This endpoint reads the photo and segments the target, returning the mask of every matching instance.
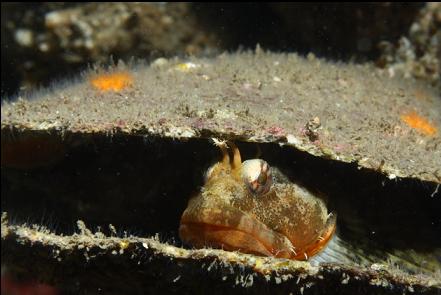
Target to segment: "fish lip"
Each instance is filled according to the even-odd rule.
[[[230,250],[238,250],[243,252],[267,256],[272,256],[284,258],[292,258],[296,256],[295,248],[290,240],[284,235],[271,229],[263,223],[250,215],[238,209],[232,207],[228,207],[221,210],[212,210],[208,208],[204,208],[201,213],[196,210],[185,210],[181,219],[179,234],[182,240],[198,247],[210,246]],[[237,243],[232,236],[238,236],[242,239],[247,238],[243,245],[231,245]],[[228,219],[237,221],[231,224]],[[222,233],[228,235],[222,237]]]
[[[263,242],[246,232],[235,229],[236,228],[218,226],[205,223],[186,223],[180,225],[179,232],[181,239],[199,248],[206,247],[220,248],[224,250],[234,251],[237,250],[240,252],[266,256],[274,256]],[[246,237],[247,243],[240,246],[239,245],[235,245],[228,240],[230,237],[240,235]],[[225,233],[229,233],[226,236]],[[219,233],[219,235],[215,234]]]

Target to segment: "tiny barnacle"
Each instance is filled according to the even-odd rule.
[[[223,156],[222,160],[208,169],[205,178],[205,183],[201,191],[191,198],[181,218],[179,233],[182,240],[196,247],[203,247],[208,246],[230,250],[236,250],[246,253],[299,260],[306,260],[322,250],[331,239],[336,229],[336,215],[328,213],[324,201],[301,186],[288,180],[288,178],[275,168],[271,168],[266,161],[259,159],[253,159],[242,162],[239,150],[234,144],[216,140],[215,144],[221,149]]]

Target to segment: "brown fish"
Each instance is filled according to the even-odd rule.
[[[232,143],[217,141],[214,142],[221,148],[223,155],[222,161],[215,164],[207,171],[205,184],[199,193],[190,199],[189,203],[181,218],[179,233],[182,240],[198,248],[207,246],[229,250],[233,250],[260,255],[302,260],[306,260],[323,249],[332,237],[336,227],[336,215],[328,212],[323,200],[297,184],[293,183],[277,169],[271,168],[265,160],[255,159],[242,162],[238,148]],[[228,148],[231,148],[232,159],[230,160]]]

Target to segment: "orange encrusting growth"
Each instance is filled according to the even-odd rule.
[[[423,117],[422,117],[415,112],[410,112],[401,116],[401,120],[405,122],[409,127],[413,128],[422,133],[426,135],[432,136],[436,134],[437,132],[437,128],[427,120]]]
[[[114,72],[116,73],[102,74],[94,77],[90,79],[90,83],[97,89],[103,91],[112,91],[117,92],[122,90],[130,86],[133,82],[133,77],[127,72]]]

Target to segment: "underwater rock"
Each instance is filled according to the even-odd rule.
[[[170,56],[190,54],[196,54],[217,48],[214,34],[206,32],[198,23],[189,3],[51,3],[33,4],[7,3],[2,5],[2,66],[2,73],[7,82],[2,81],[2,89],[11,87],[5,83],[18,84],[17,90],[23,88],[33,89],[43,84],[49,86],[52,80],[70,76],[92,63],[107,63],[111,58],[129,60],[134,57],[146,59],[161,56]],[[17,92],[7,89],[12,93]]]
[[[379,44],[382,54],[378,61],[378,65],[385,67],[389,71],[390,75],[400,75],[403,77],[413,77],[428,81],[440,88],[441,50],[441,3],[427,3],[420,11],[411,26],[407,35],[401,37],[399,41],[394,44],[387,41],[382,42]]]

